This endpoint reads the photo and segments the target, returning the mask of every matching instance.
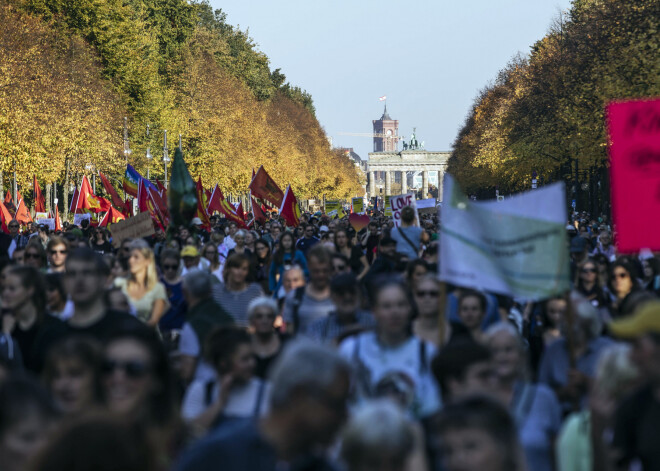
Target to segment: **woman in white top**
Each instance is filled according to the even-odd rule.
[[[114,283],[127,297],[129,302],[137,313],[137,317],[148,325],[153,327],[157,326],[160,319],[168,309],[169,303],[164,285],[159,281],[153,252],[145,240],[139,239],[132,242],[130,246],[131,254],[129,260],[129,276],[125,278],[117,278]]]
[[[202,253],[203,257],[210,262],[209,270],[220,282],[224,282],[223,274],[222,274],[224,266],[220,263],[219,256],[218,247],[214,242],[210,242],[203,246]]]
[[[216,370],[217,378],[209,381],[194,381],[187,389],[182,406],[182,416],[191,426],[194,435],[200,436],[214,426],[237,419],[257,418],[267,411],[269,388],[267,384],[254,376],[256,362],[251,345],[252,339],[245,329],[234,327],[219,327],[208,336],[205,347],[207,360]]]
[[[372,311],[376,324],[376,330],[348,338],[340,345],[339,352],[359,369],[358,399],[385,396],[394,397],[414,418],[423,418],[435,413],[440,407],[439,391],[431,373],[430,365],[436,349],[430,342],[424,341],[412,334],[411,321],[413,310],[407,291],[401,283],[396,281],[388,281],[377,286],[373,299]]]

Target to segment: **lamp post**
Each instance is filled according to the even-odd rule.
[[[125,158],[126,164],[128,164],[128,157],[131,153],[131,150],[129,145],[128,132],[127,117],[124,117],[124,126],[123,130],[124,140],[124,150],[123,150]]]
[[[147,180],[151,181],[150,180],[150,164],[151,160],[153,157],[150,150],[150,126],[151,125],[147,124],[146,133],[148,146],[146,152],[146,157],[148,161],[147,174]]]
[[[168,155],[167,138],[167,130],[164,130],[163,156],[164,170],[164,185],[166,189],[168,188],[167,167],[167,165],[170,160]]]
[[[183,135],[179,134],[179,138],[178,145],[179,150],[182,152],[182,136]]]

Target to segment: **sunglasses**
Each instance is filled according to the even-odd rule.
[[[67,254],[67,250],[51,250],[50,252],[52,255],[57,254]]]
[[[37,259],[41,258],[39,254],[35,253],[27,253],[27,251],[24,255],[24,258],[27,259]]]
[[[7,227],[12,228],[19,228],[19,225],[10,225]]]
[[[102,372],[106,375],[110,375],[119,369],[122,370],[127,377],[133,379],[139,379],[145,377],[150,372],[151,368],[145,363],[138,361],[129,361],[123,362],[112,360],[104,360],[102,367]]]
[[[594,268],[584,268],[580,271],[583,273],[595,273],[598,271]]]
[[[174,270],[178,269],[178,265],[163,265],[163,270]]]
[[[438,297],[439,295],[439,291],[427,290],[429,291],[421,290],[416,292],[416,296],[421,297],[427,296],[430,297]]]

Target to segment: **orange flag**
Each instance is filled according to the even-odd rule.
[[[71,211],[75,213],[95,212],[96,213],[106,211],[110,205],[108,201],[103,202],[94,194],[90,183],[86,176],[83,176],[80,188],[76,195],[74,191],[74,199],[72,202],[72,207]]]
[[[8,224],[13,218],[9,211],[3,202],[0,202],[0,226],[2,231],[9,234]]]
[[[279,211],[280,215],[284,218],[288,225],[294,227],[298,225],[300,220],[301,215],[301,211],[296,198],[292,190],[290,185],[288,185],[286,190],[282,204]]]
[[[196,216],[202,220],[203,226],[206,230],[211,230],[211,226],[207,209],[208,204],[206,195],[202,183],[200,176],[196,184],[196,190],[198,205],[197,212]]]
[[[62,229],[62,227],[59,212],[57,205],[55,205],[55,219],[54,230],[57,231],[61,231]]]
[[[121,212],[117,210],[113,207],[110,208],[99,224],[99,227],[107,227],[108,224],[114,224],[121,220],[125,220],[125,216]]]
[[[15,217],[16,220],[23,225],[33,221],[32,218],[20,192],[17,192],[18,205],[17,206]]]
[[[45,199],[42,194],[41,190],[35,175],[33,175],[33,192],[34,204],[35,212],[46,212],[45,205]]]

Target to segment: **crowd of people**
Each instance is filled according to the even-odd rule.
[[[648,250],[634,255],[618,255],[608,218],[575,213],[567,224],[567,246],[574,283],[572,292],[538,302],[439,283],[439,216],[417,215],[413,208],[403,208],[400,227],[377,210],[371,214],[368,226],[356,232],[347,219],[304,213],[297,228],[275,217],[248,229],[213,215],[209,232],[198,221],[141,239],[113,240],[111,231],[84,222],[53,234],[47,227],[8,222],[9,234],[0,234],[0,468],[4,471],[124,470],[157,471],[227,470],[468,471],[589,471],[660,470],[660,447],[655,446],[660,409],[660,258]]]

